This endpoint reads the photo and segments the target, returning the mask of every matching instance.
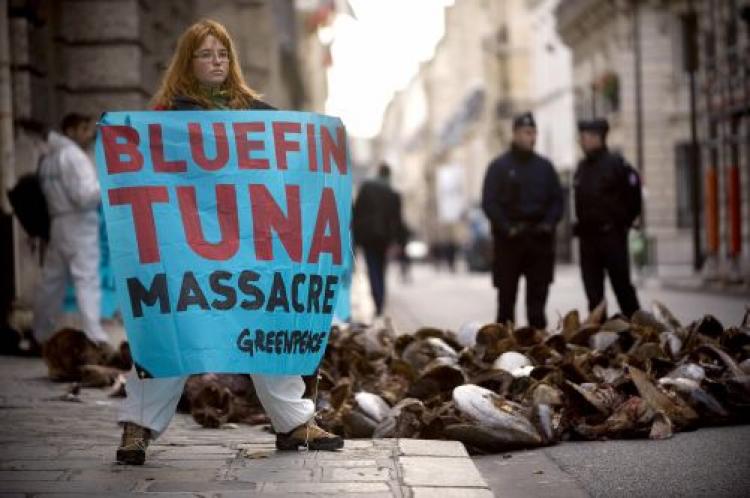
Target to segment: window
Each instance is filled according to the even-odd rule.
[[[620,84],[619,77],[616,73],[608,72],[601,77],[599,82],[600,92],[603,102],[604,112],[608,114],[612,112],[618,112],[620,109]]]

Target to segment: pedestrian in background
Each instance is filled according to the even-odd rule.
[[[48,138],[48,152],[41,160],[38,174],[50,217],[50,239],[45,255],[41,276],[34,298],[34,311],[33,332],[35,340],[41,344],[53,335],[56,321],[61,313],[68,279],[72,279],[76,299],[82,318],[82,328],[87,337],[107,350],[111,350],[107,336],[100,323],[100,310],[101,292],[99,270],[100,256],[98,207],[100,203],[100,187],[94,165],[85,151],[95,138],[95,124],[92,117],[72,112],[64,117],[61,124],[62,134],[50,130]]]
[[[493,257],[493,283],[497,290],[498,311],[496,321],[500,323],[515,322],[515,304],[519,277],[524,276],[526,283],[526,306],[529,325],[538,329],[545,329],[546,325],[545,309],[549,286],[553,279],[554,267],[555,226],[561,218],[563,209],[563,196],[558,176],[550,161],[534,152],[537,133],[533,115],[527,112],[516,117],[513,122],[513,136],[510,150],[496,158],[490,163],[484,180],[482,196],[482,207],[491,224],[494,244]]]
[[[628,231],[641,212],[641,185],[638,175],[622,156],[609,151],[606,142],[609,125],[605,119],[592,119],[578,122],[579,142],[585,157],[579,162],[574,177],[574,197],[577,222],[574,227],[574,233],[579,239],[581,273],[590,311],[604,300],[604,285],[605,273],[608,275],[622,313],[628,318],[640,307],[635,288],[631,282],[628,248]]]
[[[225,109],[269,110],[274,108],[259,99],[258,94],[245,83],[233,42],[224,26],[212,20],[202,20],[188,28],[179,40],[173,57],[153,101],[155,109],[171,111]],[[127,396],[121,406],[119,420],[123,425],[122,441],[116,455],[118,463],[141,465],[145,460],[145,451],[149,441],[164,432],[173,417],[188,376],[142,379],[131,370],[126,383]],[[305,386],[302,376],[270,376],[253,374],[252,378],[256,393],[264,408],[276,433],[276,449],[290,450],[305,446],[312,450],[334,450],[344,447],[342,438],[324,431],[314,422],[314,405],[312,400],[303,398]]]
[[[390,185],[391,169],[384,161],[379,167],[376,178],[364,182],[360,189],[354,204],[352,227],[355,244],[364,250],[371,292],[376,311],[376,316],[382,316],[386,296],[385,275],[389,248],[399,243],[404,233],[404,227],[401,215],[401,199],[399,194],[394,191]]]

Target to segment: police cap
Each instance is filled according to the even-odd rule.
[[[596,118],[594,119],[586,120],[582,120],[578,122],[578,128],[579,132],[584,132],[584,131],[597,133],[602,136],[606,136],[609,130],[609,125],[607,120],[603,118]]]
[[[525,112],[515,116],[513,120],[513,130],[522,127],[527,126],[536,128],[536,124],[532,112]]]

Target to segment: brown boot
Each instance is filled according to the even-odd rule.
[[[117,450],[116,455],[117,462],[121,464],[132,465],[142,465],[145,461],[145,455],[151,436],[151,430],[130,422],[125,422],[123,428],[121,443]]]
[[[344,445],[343,438],[334,434],[329,433],[321,428],[313,421],[309,422],[300,426],[288,433],[284,434],[277,434],[276,439],[276,448],[279,450],[295,450],[301,447],[306,447],[310,450],[321,450],[330,451],[342,449]]]

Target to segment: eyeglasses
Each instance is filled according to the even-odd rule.
[[[213,60],[214,56],[216,57],[219,62],[225,62],[229,61],[229,55],[228,51],[224,50],[216,52],[209,50],[203,50],[194,54],[193,57],[202,61],[207,62]]]

